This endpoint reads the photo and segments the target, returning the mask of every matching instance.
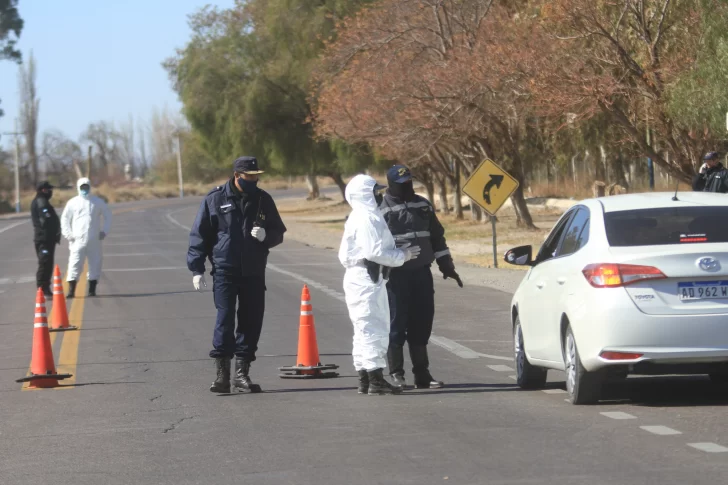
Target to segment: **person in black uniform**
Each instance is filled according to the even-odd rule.
[[[61,228],[60,221],[50,201],[53,194],[53,187],[47,180],[37,186],[37,193],[31,204],[31,216],[34,228],[34,238],[35,248],[38,259],[38,268],[36,276],[37,287],[42,289],[46,297],[52,297],[51,281],[54,265],[55,246],[61,241]]]
[[[236,356],[234,390],[238,392],[260,392],[260,386],[252,382],[249,376],[251,362],[256,360],[256,353],[263,323],[265,304],[265,273],[269,250],[282,243],[286,228],[270,195],[257,187],[259,173],[258,162],[255,157],[241,157],[234,161],[234,175],[225,185],[214,188],[203,200],[191,230],[187,258],[188,269],[193,273],[193,285],[198,292],[205,285],[205,260],[209,258],[212,268],[214,300],[217,314],[210,357],[215,358],[217,377],[210,388],[211,392],[230,393],[230,370],[232,356]],[[235,330],[235,315],[239,323]]]
[[[388,362],[393,383],[398,386],[405,387],[403,345],[408,342],[415,388],[441,388],[444,382],[435,380],[430,373],[427,346],[431,335],[435,311],[433,278],[430,266],[436,260],[444,279],[453,278],[462,289],[463,283],[456,271],[444,234],[444,229],[437,217],[433,206],[428,200],[415,194],[411,174],[408,168],[402,165],[395,165],[387,172],[388,188],[380,205],[380,210],[399,247],[408,243],[421,247],[420,256],[405,263],[402,267],[392,268],[387,286],[391,317]]]
[[[709,152],[703,158],[703,164],[700,169],[693,179],[693,191],[720,193],[728,193],[728,170],[719,162],[719,154],[716,152]]]

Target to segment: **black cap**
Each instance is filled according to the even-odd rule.
[[[260,170],[258,166],[258,162],[256,158],[248,156],[244,156],[239,158],[234,161],[234,171],[238,173],[253,174],[261,174],[265,171]]]
[[[390,184],[395,183],[404,183],[412,180],[412,176],[410,170],[406,166],[402,165],[394,165],[388,170],[387,175],[387,179]]]
[[[54,188],[53,184],[52,186],[48,181],[43,181],[37,186],[37,190],[40,191],[45,189],[49,189],[49,190]]]
[[[718,152],[709,152],[705,154],[703,158],[704,161],[711,160],[717,160],[719,159],[719,155]]]

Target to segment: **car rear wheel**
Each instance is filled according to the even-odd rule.
[[[516,378],[518,386],[524,389],[538,389],[544,387],[547,377],[547,369],[542,368],[531,365],[526,355],[522,330],[519,317],[516,317],[513,333],[514,348],[515,354]]]
[[[564,340],[564,361],[566,377],[566,389],[571,403],[577,405],[597,403],[601,394],[603,381],[603,372],[587,372],[582,365],[572,330],[569,325],[566,330]]]

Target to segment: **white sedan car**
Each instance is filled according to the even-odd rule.
[[[728,194],[692,193],[629,194],[582,201],[561,216],[534,259],[531,246],[514,248],[505,253],[505,262],[531,267],[513,296],[511,308],[517,380],[520,387],[533,389],[544,386],[548,369],[565,371],[568,394],[573,405],[597,402],[606,377],[633,374],[708,374],[717,383],[728,383]]]

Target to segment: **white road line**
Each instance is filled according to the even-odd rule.
[[[513,375],[511,375],[509,376],[507,377],[513,380],[517,380],[517,376]]]
[[[514,369],[508,366],[504,365],[488,365],[487,367],[491,369],[492,370],[499,372],[509,372],[514,370]]]
[[[728,448],[722,446],[714,443],[708,443],[702,442],[704,443],[688,443],[688,446],[692,447],[696,449],[710,453],[719,453],[728,452]]]
[[[604,416],[612,419],[619,420],[636,419],[636,417],[627,413],[621,412],[601,412],[600,414]]]
[[[2,233],[9,230],[19,226],[28,222],[28,220],[22,220],[24,221],[17,222],[1,229],[0,228],[0,233]]]
[[[512,361],[512,358],[479,353],[460,344],[454,341],[441,336],[431,335],[430,340],[434,344],[439,346],[462,358],[471,359],[483,357],[498,360]],[[346,302],[345,295],[327,286],[312,280],[302,275],[284,269],[274,264],[268,264],[267,268],[280,274],[285,275],[302,282],[311,288],[318,290],[341,302]],[[191,228],[180,223],[171,215],[184,209],[180,209],[166,214],[166,218],[173,224],[187,231],[191,231]]]
[[[665,426],[658,425],[656,426],[641,426],[640,428],[644,430],[653,434],[664,436],[673,435],[678,435],[682,434],[681,432]]]
[[[547,394],[562,394],[566,393],[566,391],[561,389],[545,389],[541,391]]]
[[[37,281],[35,276],[24,276],[26,277],[21,277],[15,280],[15,284],[20,284],[33,282]]]
[[[0,278],[0,284],[8,284],[12,283],[12,280],[9,278]]]
[[[171,266],[169,267],[157,267],[135,268],[116,268],[108,269],[104,268],[103,272],[125,272],[146,271],[169,270],[188,270],[188,268],[179,266]]]
[[[497,360],[513,361],[513,358],[493,355],[477,352],[459,343],[444,337],[432,335],[430,339],[431,342],[449,351],[462,358],[466,359],[487,358]]]
[[[173,224],[187,231],[191,231],[191,227],[183,225],[173,218],[172,215],[173,214],[180,212],[183,210],[189,210],[189,208],[185,207],[186,208],[176,210],[168,213],[166,214],[166,218]]]

